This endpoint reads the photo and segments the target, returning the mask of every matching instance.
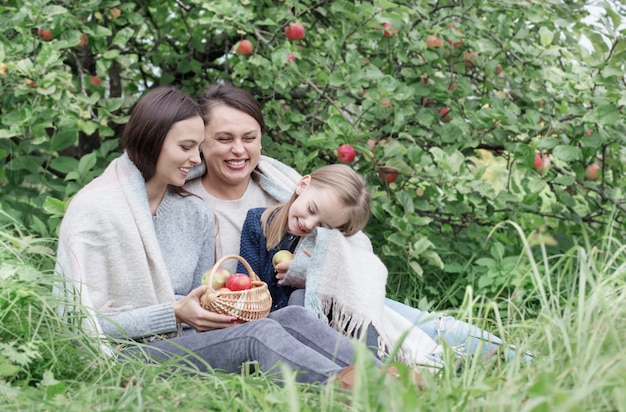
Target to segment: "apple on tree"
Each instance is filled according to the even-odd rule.
[[[439,48],[443,46],[444,42],[444,40],[434,35],[431,35],[427,38],[426,43],[427,47],[432,48]]]
[[[460,35],[461,31],[459,28],[455,27],[453,23],[448,23],[446,26],[447,29],[455,29],[459,34],[459,41],[454,41],[450,39],[447,40],[447,43],[455,48],[460,48],[463,44],[463,37],[464,36]]]
[[[344,144],[338,147],[337,153],[339,160],[344,163],[348,163],[352,162],[355,158],[356,154],[355,149],[349,144]]]
[[[380,178],[387,184],[389,184],[395,182],[400,172],[396,169],[391,167],[384,166],[379,168],[378,173]]]
[[[289,40],[293,41],[302,39],[305,35],[305,29],[302,23],[296,22],[297,23],[292,23],[288,25],[285,29],[285,35]]]
[[[545,172],[550,169],[551,163],[551,162],[548,156],[544,155],[536,154],[535,156],[534,167],[541,175]]]
[[[478,53],[474,52],[466,52],[463,57],[465,66],[469,68],[471,67],[475,67],[477,64],[478,57]]]
[[[442,121],[446,123],[451,121],[453,119],[452,118],[449,113],[450,113],[451,109],[447,107],[445,107],[439,110],[439,114],[441,118]]]
[[[229,276],[226,281],[225,286],[227,288],[231,291],[238,291],[247,290],[252,288],[252,283],[250,277],[246,274],[236,273]]]
[[[252,54],[253,50],[253,46],[251,42],[248,40],[243,39],[239,42],[235,52],[239,55],[248,55]]]
[[[79,42],[77,45],[77,47],[81,47],[85,46],[88,42],[88,38],[86,34],[85,33],[81,33],[81,37]]]
[[[390,37],[396,35],[398,31],[391,23],[386,22],[382,24],[383,28],[383,36],[386,37]]]
[[[38,33],[41,38],[45,41],[49,41],[53,39],[53,35],[50,30],[42,29],[38,29]]]
[[[600,167],[597,163],[593,163],[589,165],[588,165],[585,170],[585,175],[588,180],[596,180],[599,178],[600,174]]]

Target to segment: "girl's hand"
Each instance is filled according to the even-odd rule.
[[[173,303],[173,307],[176,317],[177,323],[185,323],[197,330],[198,332],[202,332],[214,329],[226,328],[238,324],[238,319],[232,316],[215,313],[204,309],[200,304],[200,298],[207,288],[205,284],[191,291],[191,292],[185,297]]]
[[[287,262],[282,262],[278,264],[275,267],[276,272],[277,270],[276,279],[282,280],[285,276],[289,269],[291,265],[292,261],[285,261]],[[309,257],[311,257],[313,253],[309,250],[303,247],[302,252]]]

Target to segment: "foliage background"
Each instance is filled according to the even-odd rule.
[[[500,221],[513,220],[549,255],[558,255],[581,243],[594,245],[610,226],[616,239],[624,236],[625,85],[624,78],[625,47],[621,5],[599,3],[605,14],[592,25],[582,19],[588,14],[585,1],[409,1],[245,1],[86,1],[8,0],[0,4],[0,176],[2,210],[37,235],[54,237],[68,199],[119,154],[118,136],[129,109],[143,91],[157,84],[176,84],[198,96],[212,82],[231,81],[249,90],[263,103],[269,131],[263,142],[264,151],[303,172],[337,160],[336,148],[347,142],[358,151],[352,166],[367,178],[374,196],[372,219],[366,231],[390,270],[389,294],[414,306],[443,308],[459,306],[469,287],[480,295],[505,297],[504,309],[512,302],[532,311],[537,302],[525,301],[533,282],[518,269],[523,241],[504,226],[493,230]],[[302,22],[307,32],[303,40],[289,41],[283,33],[289,22]],[[381,166],[396,167],[401,175],[388,185],[377,174]],[[241,39],[252,40],[254,54],[242,57],[232,52]],[[550,157],[552,168],[541,174],[533,167],[536,153]],[[601,167],[600,179],[586,179],[585,168],[594,162]],[[428,36],[445,39],[442,47],[427,47]],[[398,31],[384,36],[382,23],[389,23]],[[49,30],[54,37],[46,42],[37,30]],[[589,39],[592,49],[580,47],[582,35]],[[450,107],[449,119],[439,112]],[[286,63],[291,52],[296,61]]]

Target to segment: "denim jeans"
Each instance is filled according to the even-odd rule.
[[[271,313],[267,318],[223,329],[200,333],[196,333],[149,343],[149,356],[168,360],[173,355],[183,356],[186,362],[192,363],[201,371],[207,371],[206,362],[213,369],[232,373],[239,372],[244,362],[257,361],[261,371],[273,375],[279,374],[281,369],[277,366],[282,362],[297,372],[296,381],[304,383],[324,382],[331,376],[353,363],[354,349],[349,338],[342,336],[301,306],[288,306]]]
[[[390,299],[386,297],[385,304],[388,308],[392,309],[407,319],[423,331],[434,340],[439,343],[443,340],[455,349],[458,354],[478,354],[485,356],[491,351],[499,348],[503,345],[503,341],[496,336],[484,330],[465,322],[457,320],[450,316],[442,316],[432,312],[423,311]],[[511,345],[507,345],[507,353],[509,361],[514,355],[514,347]],[[532,358],[529,354],[524,354],[524,360],[527,361]]]

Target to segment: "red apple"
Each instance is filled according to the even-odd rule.
[[[444,42],[445,41],[441,38],[432,35],[427,38],[426,43],[427,47],[434,48],[439,48],[443,46]]]
[[[227,292],[231,292],[231,290],[225,287],[222,287],[218,289],[215,291],[221,293]]]
[[[467,68],[476,66],[478,57],[478,53],[474,52],[468,52],[464,54],[464,63]]]
[[[535,155],[534,168],[541,174],[542,174],[548,170],[549,170],[551,166],[551,162],[548,156],[544,155],[537,154]]]
[[[462,46],[463,44],[463,36],[460,36],[460,38],[458,42],[454,42],[448,38],[447,43],[451,45],[455,48],[458,48]],[[446,26],[447,29],[450,29],[455,28],[454,24],[452,23],[448,23]],[[461,30],[457,28],[456,27],[456,31],[460,33],[461,33]]]
[[[495,74],[498,75],[503,72],[501,71],[503,70],[501,66],[502,65],[497,65],[494,70]]]
[[[447,107],[446,107],[439,110],[439,114],[441,118],[442,121],[446,123],[451,121],[453,119],[452,118],[449,113],[450,113],[451,109]]]
[[[42,29],[38,29],[38,33],[41,38],[45,41],[49,41],[53,39],[53,37],[52,33],[48,30]]]
[[[115,18],[119,18],[121,15],[121,10],[119,8],[115,7],[111,9],[111,13],[114,17]]]
[[[379,176],[385,183],[389,184],[395,182],[399,174],[398,170],[394,168],[384,166],[379,168],[378,172]]]
[[[585,170],[585,175],[588,180],[598,180],[600,171],[600,167],[597,163],[593,163],[593,164],[588,165]]]
[[[290,53],[287,59],[286,64],[290,64],[292,62],[296,61],[296,57],[295,57],[294,53]]]
[[[348,144],[344,144],[338,147],[337,153],[339,160],[344,163],[349,163],[353,161],[356,155],[355,149],[354,149],[352,145]]]
[[[285,29],[285,35],[289,40],[293,41],[302,39],[305,35],[305,30],[304,26],[300,23],[296,22],[297,23],[292,23],[288,25]]]
[[[253,51],[253,47],[252,43],[248,40],[241,40],[238,44],[237,48],[236,49],[236,53],[239,55],[248,55],[252,53]]]
[[[457,88],[457,84],[458,83],[454,82],[453,83],[452,82],[448,88],[448,90],[452,92],[456,90]]]
[[[589,130],[586,131],[587,136],[591,136],[593,133],[593,131],[589,129]]]
[[[398,30],[391,25],[390,23],[386,22],[387,23],[383,23],[383,36],[385,37],[389,37],[393,36],[397,34]]]
[[[382,106],[385,107],[389,108],[393,108],[393,104],[389,101],[387,100],[385,100],[382,102]]]
[[[78,44],[77,43],[77,47],[81,47],[85,46],[88,42],[88,38],[86,34],[84,33],[82,33],[81,36],[81,38]]]
[[[96,76],[92,76],[91,79],[91,83],[94,85],[101,85],[101,80]]]
[[[238,291],[250,289],[252,288],[252,283],[248,275],[239,273],[236,273],[229,276],[226,281],[225,285],[229,290],[234,291]]]

